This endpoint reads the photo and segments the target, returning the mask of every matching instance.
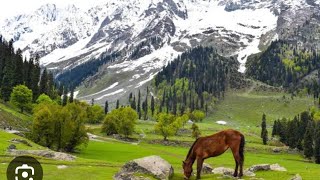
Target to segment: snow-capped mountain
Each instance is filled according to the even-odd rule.
[[[214,46],[222,56],[237,56],[240,63],[239,71],[245,71],[244,65],[248,56],[258,52],[273,40],[279,38],[285,38],[305,43],[302,39],[306,36],[302,33],[297,33],[306,22],[314,20],[318,24],[320,0],[149,0],[110,0],[98,6],[89,7],[85,10],[73,5],[63,8],[58,7],[53,4],[43,5],[33,13],[16,16],[0,23],[0,33],[7,39],[13,38],[15,47],[22,49],[27,56],[41,55],[41,64],[57,71],[61,75],[85,62],[91,61],[111,55],[117,54],[114,59],[101,66],[96,74],[89,76],[78,88],[78,98],[86,100],[96,99],[100,104],[106,100],[113,101],[119,97],[139,88],[151,80],[156,73],[165,65],[187,49],[200,45],[207,46]]]

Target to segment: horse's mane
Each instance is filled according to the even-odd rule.
[[[192,150],[194,146],[199,139],[198,137],[195,142],[194,142],[189,150],[188,155],[187,153],[186,160],[188,158],[191,153]]]

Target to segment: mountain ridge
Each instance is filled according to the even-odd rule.
[[[102,104],[105,99],[110,98],[114,101],[114,92],[119,92],[115,97],[122,96],[139,88],[149,81],[169,62],[186,50],[200,45],[205,46],[214,46],[218,53],[226,57],[237,56],[240,63],[239,71],[244,72],[246,59],[251,54],[258,53],[263,46],[268,46],[273,40],[285,38],[292,38],[297,41],[302,41],[294,34],[294,30],[318,12],[319,1],[308,0],[290,1],[282,1],[264,0],[254,1],[250,0],[208,1],[180,0],[156,0],[149,3],[141,0],[133,1],[110,1],[102,5],[92,7],[85,11],[79,9],[75,6],[70,6],[69,10],[60,10],[51,6],[51,10],[60,11],[56,15],[63,14],[62,18],[57,22],[57,16],[48,16],[57,25],[51,31],[42,34],[43,36],[32,39],[33,29],[27,26],[30,21],[21,22],[21,18],[13,20],[11,26],[5,26],[1,25],[0,32],[6,38],[16,37],[15,46],[30,44],[26,47],[22,48],[24,52],[41,53],[41,64],[52,70],[56,71],[57,77],[85,62],[97,60],[115,53],[121,54],[111,63],[107,63],[99,67],[99,71],[94,75],[88,75],[82,84],[76,85],[80,91],[78,95],[85,100],[98,99],[103,96],[98,102]],[[102,91],[115,83],[119,84],[107,91]],[[51,21],[41,21],[41,26],[46,23]],[[61,40],[52,42],[50,38]],[[119,79],[114,76],[120,76],[124,79]],[[94,93],[103,92],[98,96]],[[62,27],[59,32],[57,27]],[[28,37],[33,40],[28,41]],[[17,20],[18,25],[14,24]]]

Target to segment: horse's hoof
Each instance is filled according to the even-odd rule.
[[[239,174],[235,173],[234,172],[233,177],[237,177],[238,175]]]

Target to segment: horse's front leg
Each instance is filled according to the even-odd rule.
[[[197,178],[195,179],[201,179],[200,175],[201,177],[201,174],[202,168],[204,160],[204,159],[201,158],[197,158]]]

